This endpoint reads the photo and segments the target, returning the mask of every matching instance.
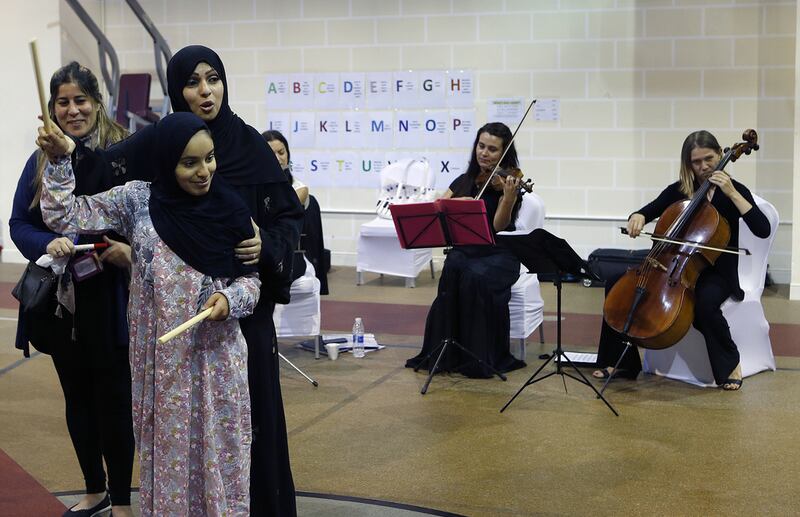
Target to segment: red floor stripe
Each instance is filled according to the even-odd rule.
[[[61,515],[66,509],[62,503],[0,449],[0,515],[8,517],[53,516]]]
[[[352,327],[354,317],[361,316],[368,332],[421,336],[424,334],[425,321],[428,310],[428,306],[340,301],[322,301],[322,327],[326,330],[338,332],[348,332]],[[600,333],[601,315],[564,313],[562,324],[562,345],[592,349],[596,347]],[[770,324],[770,336],[775,356],[800,357],[800,324],[779,324]],[[557,330],[555,321],[546,321],[544,325],[545,341],[549,344],[555,343]],[[528,339],[530,343],[538,339],[538,331]],[[555,316],[554,312],[545,314],[549,316]]]
[[[352,328],[353,319],[358,316],[362,317],[368,332],[419,336],[423,335],[428,306],[363,302],[330,301],[323,298],[321,303],[322,317],[322,326],[326,331],[345,332]],[[562,328],[562,344],[590,348],[595,347],[599,336],[601,315],[594,315],[566,313]],[[800,357],[800,324],[771,324],[770,333],[774,354],[780,356]],[[13,309],[18,308],[18,303],[10,294],[13,284],[6,282],[0,282],[0,308]],[[556,332],[555,322],[545,322],[545,338],[547,343],[554,343]]]

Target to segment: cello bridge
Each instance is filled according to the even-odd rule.
[[[647,261],[649,265],[664,272],[668,271],[667,267],[655,259],[651,257],[647,257]]]

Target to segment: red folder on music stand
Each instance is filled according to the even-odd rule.
[[[401,246],[405,249],[426,248],[465,245],[493,245],[495,241],[487,220],[484,200],[441,199],[433,202],[404,204],[394,204],[389,206]]]

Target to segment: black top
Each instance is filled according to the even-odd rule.
[[[449,186],[450,191],[453,192],[453,197],[474,197],[479,193],[480,189],[473,179],[465,173],[456,178]],[[504,193],[488,186],[481,197],[484,201],[486,208],[486,214],[490,228],[493,234],[497,234],[494,228],[494,217],[497,211],[500,200]],[[512,231],[516,229],[514,224],[519,209],[520,201],[519,195],[512,210],[511,223],[501,231]]]
[[[85,354],[93,368],[108,367],[108,353],[115,347],[128,347],[128,329],[126,311],[128,299],[128,272],[105,262],[103,273],[74,283],[76,312],[74,318],[76,354]],[[40,150],[30,156],[17,185],[12,212],[9,222],[11,238],[27,260],[34,261],[44,254],[48,243],[61,235],[52,232],[44,223],[39,205],[29,208],[35,196],[34,181],[36,175]],[[115,185],[114,178],[104,173],[100,163],[95,161],[90,148],[81,145],[82,152],[76,152],[74,166],[76,182],[75,195],[92,195],[108,189]],[[28,358],[29,352],[26,316],[20,306],[15,346]],[[102,235],[79,235],[76,244],[103,242]],[[127,242],[124,238],[113,232],[106,232],[107,236],[118,241]],[[51,353],[39,345],[42,352]]]
[[[765,238],[769,236],[771,231],[770,224],[763,212],[757,206],[749,189],[732,178],[732,182],[736,190],[753,206],[748,212],[742,215],[730,199],[720,189],[716,187],[711,203],[729,224],[731,232],[729,246],[738,248],[739,228],[739,221],[740,217],[756,237]],[[688,199],[680,190],[680,182],[675,182],[664,189],[657,198],[637,211],[645,217],[645,221],[649,222],[659,217],[672,203]],[[744,294],[739,284],[738,273],[738,255],[723,252],[716,261],[713,267],[717,269],[727,281],[733,290],[732,296],[738,300],[743,299]]]

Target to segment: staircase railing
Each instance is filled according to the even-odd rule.
[[[109,97],[107,101],[107,105],[110,116],[114,119],[119,91],[120,73],[119,62],[115,50],[109,41],[88,13],[80,4],[78,0],[66,0],[66,2],[76,14],[81,21],[96,39],[98,46],[99,59],[101,72],[106,88],[109,93]],[[109,72],[108,65],[109,60],[111,65],[111,69]]]
[[[126,2],[152,38],[154,44],[155,64],[155,71],[158,76],[163,95],[163,101],[161,113],[162,118],[170,111],[170,102],[167,88],[166,69],[165,62],[168,62],[172,56],[169,46],[150,18],[143,9],[137,0],[126,0]]]

